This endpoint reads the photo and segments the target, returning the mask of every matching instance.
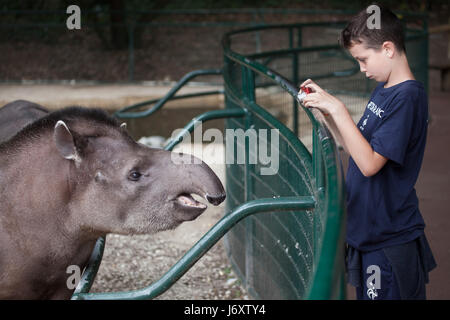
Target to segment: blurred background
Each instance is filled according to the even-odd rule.
[[[159,80],[164,81],[177,80],[187,72],[199,68],[217,68],[222,64],[221,37],[226,31],[255,25],[345,20],[349,13],[359,10],[372,1],[311,1],[303,0],[219,1],[205,0],[183,1],[179,0],[167,1],[160,0],[152,1],[99,0],[69,1],[47,0],[43,1],[26,1],[0,0],[0,82],[39,80],[85,80],[115,82]],[[394,10],[428,14],[430,27],[449,23],[448,1],[405,1],[379,1]],[[430,36],[430,64],[449,62],[448,52],[448,41],[439,42],[448,36],[445,32]],[[69,31],[66,26],[67,15],[66,8],[72,4],[78,5],[81,10],[81,30]]]

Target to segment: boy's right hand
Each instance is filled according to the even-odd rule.
[[[300,86],[309,88],[313,91],[305,96],[303,99],[303,105],[306,107],[314,107],[320,110],[324,113],[333,115],[340,111],[342,108],[345,109],[345,106],[342,101],[331,95],[324,90],[313,81],[310,79],[305,80]]]
[[[316,84],[310,79],[308,79],[304,81],[300,86],[301,87],[310,87],[307,85],[312,84],[313,84],[317,86],[318,88],[317,84]]]
[[[307,80],[303,82],[300,86],[301,87],[306,87],[311,89],[313,93],[314,92],[319,92],[324,91],[323,89],[312,80],[311,79],[307,79]]]

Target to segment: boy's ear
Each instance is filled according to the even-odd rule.
[[[392,58],[393,57],[396,50],[394,43],[390,41],[385,41],[384,43],[383,41],[382,48],[383,52],[388,58]]]

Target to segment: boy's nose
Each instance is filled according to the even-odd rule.
[[[364,73],[366,72],[365,66],[364,68],[362,65],[363,64],[360,64],[360,71]]]

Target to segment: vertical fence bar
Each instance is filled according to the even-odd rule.
[[[293,100],[292,107],[293,120],[292,125],[292,130],[297,137],[298,135],[298,105],[297,101],[295,97],[292,97],[292,102]],[[295,52],[292,55],[292,81],[297,87],[298,83],[298,56]],[[294,48],[294,30],[293,28],[289,28],[289,47],[290,49]]]
[[[292,96],[293,104],[293,130],[292,130],[297,137],[298,135],[298,103],[296,98]],[[297,87],[299,81],[298,76],[298,55],[297,53],[293,53],[292,61],[293,75],[293,82]]]
[[[323,151],[320,145],[323,134],[318,130],[322,130],[321,129],[317,122],[313,124],[313,131],[312,135],[313,145],[313,169],[315,180],[316,190],[323,193],[325,180],[324,173],[323,155]]]
[[[246,282],[245,284],[246,288],[254,288],[254,265],[253,254],[254,250],[253,245],[254,221],[254,217],[248,217],[245,221],[245,227],[246,231],[245,236],[245,274]],[[247,134],[252,132],[247,130],[251,129],[253,123],[251,114],[252,113],[248,112],[245,119],[245,132],[246,130],[245,139],[245,201],[247,202],[252,200],[253,186],[252,173],[254,169],[252,164],[250,164],[250,151],[252,146],[250,146],[250,139]],[[252,70],[242,65],[242,78],[243,94],[245,98],[253,102],[255,101],[255,76]]]
[[[261,40],[260,33],[261,32],[257,31],[255,33],[255,48],[257,53],[261,52]],[[256,24],[257,22],[257,14],[255,11],[252,16],[253,16],[253,23]]]
[[[317,126],[313,122],[312,127],[312,169],[314,176],[315,187],[317,188],[319,182],[318,177],[319,158],[318,157],[318,147],[319,149],[318,143]],[[318,259],[320,254],[319,250],[320,232],[320,226],[322,222],[322,217],[320,216],[319,209],[314,212],[313,228],[314,232],[313,241],[314,259]]]
[[[299,107],[298,103],[295,98],[294,101],[294,132],[298,137],[299,135],[299,130],[298,125],[300,118],[299,120],[300,115],[298,111],[298,107]],[[294,84],[298,86],[299,85],[300,75],[300,69],[299,56],[300,55],[296,54],[295,61],[295,67]],[[300,48],[302,47],[302,26],[297,27],[297,47]]]
[[[302,47],[302,28],[303,30],[302,26],[300,26],[296,29],[298,30],[297,38],[298,44],[297,42],[297,47],[300,48]]]

